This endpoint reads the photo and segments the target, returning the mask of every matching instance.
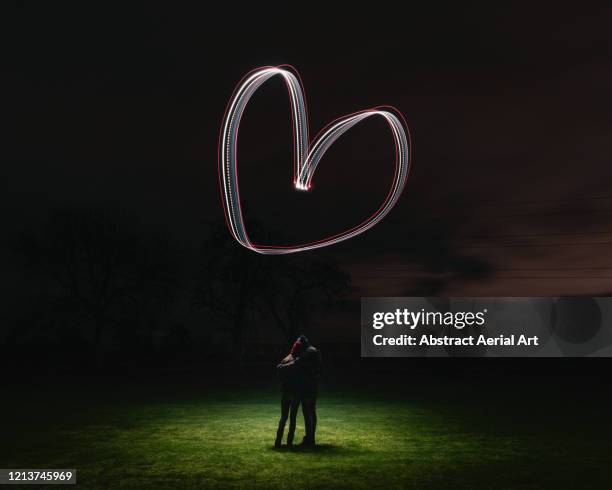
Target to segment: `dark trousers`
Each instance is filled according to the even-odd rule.
[[[289,420],[289,425],[287,437],[287,445],[292,445],[295,433],[297,413],[300,405],[300,398],[284,392],[281,399],[281,416],[278,427],[275,445],[280,446],[282,441],[285,427],[288,418]]]
[[[305,428],[305,434],[303,442],[309,444],[315,444],[315,435],[317,422],[316,407],[316,396],[310,396],[308,397],[303,397],[301,401],[302,405],[302,410],[304,418]]]

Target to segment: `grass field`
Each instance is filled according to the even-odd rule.
[[[47,386],[24,392],[15,403],[4,404],[2,416],[7,425],[2,435],[1,467],[77,468],[79,486],[86,488],[254,488],[523,488],[609,488],[611,480],[612,432],[609,423],[609,407],[588,401],[574,391],[559,399],[537,388],[487,391],[482,387],[447,386],[442,397],[433,380],[411,388],[410,383],[381,389],[375,382],[339,389],[325,388],[320,398],[318,438],[321,446],[313,450],[272,450],[278,411],[278,396],[273,383],[230,389],[227,382],[210,389],[194,383],[178,386],[167,380],[160,384],[124,381],[120,385],[83,383],[56,389]],[[303,434],[301,413],[296,438]]]

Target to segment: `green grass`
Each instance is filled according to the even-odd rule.
[[[9,426],[4,430],[0,467],[77,468],[79,485],[85,488],[330,488],[593,488],[609,488],[611,447],[609,427],[602,431],[599,415],[590,416],[577,405],[526,399],[454,399],[462,390],[449,391],[449,398],[430,400],[426,393],[402,399],[382,395],[373,389],[323,393],[320,399],[318,438],[321,446],[314,450],[272,450],[278,414],[278,397],[274,388],[241,390],[232,394],[222,389],[202,395],[194,388],[162,394],[135,385],[119,391],[110,387],[73,392],[54,395],[52,389],[25,397],[1,416]],[[296,439],[304,433],[301,413]]]

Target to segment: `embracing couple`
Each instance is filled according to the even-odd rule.
[[[293,345],[291,351],[276,367],[281,384],[281,416],[278,427],[275,447],[280,449],[286,423],[289,418],[289,427],[287,437],[287,446],[292,447],[295,431],[297,413],[301,403],[304,418],[305,434],[301,446],[315,446],[315,434],[317,421],[316,410],[316,402],[318,391],[318,382],[321,365],[321,356],[319,350],[312,346],[304,335],[300,335]]]

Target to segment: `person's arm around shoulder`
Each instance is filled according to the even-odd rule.
[[[295,357],[291,354],[290,354],[284,358],[277,366],[278,369],[283,369],[294,368],[300,365],[301,359],[300,357]]]

